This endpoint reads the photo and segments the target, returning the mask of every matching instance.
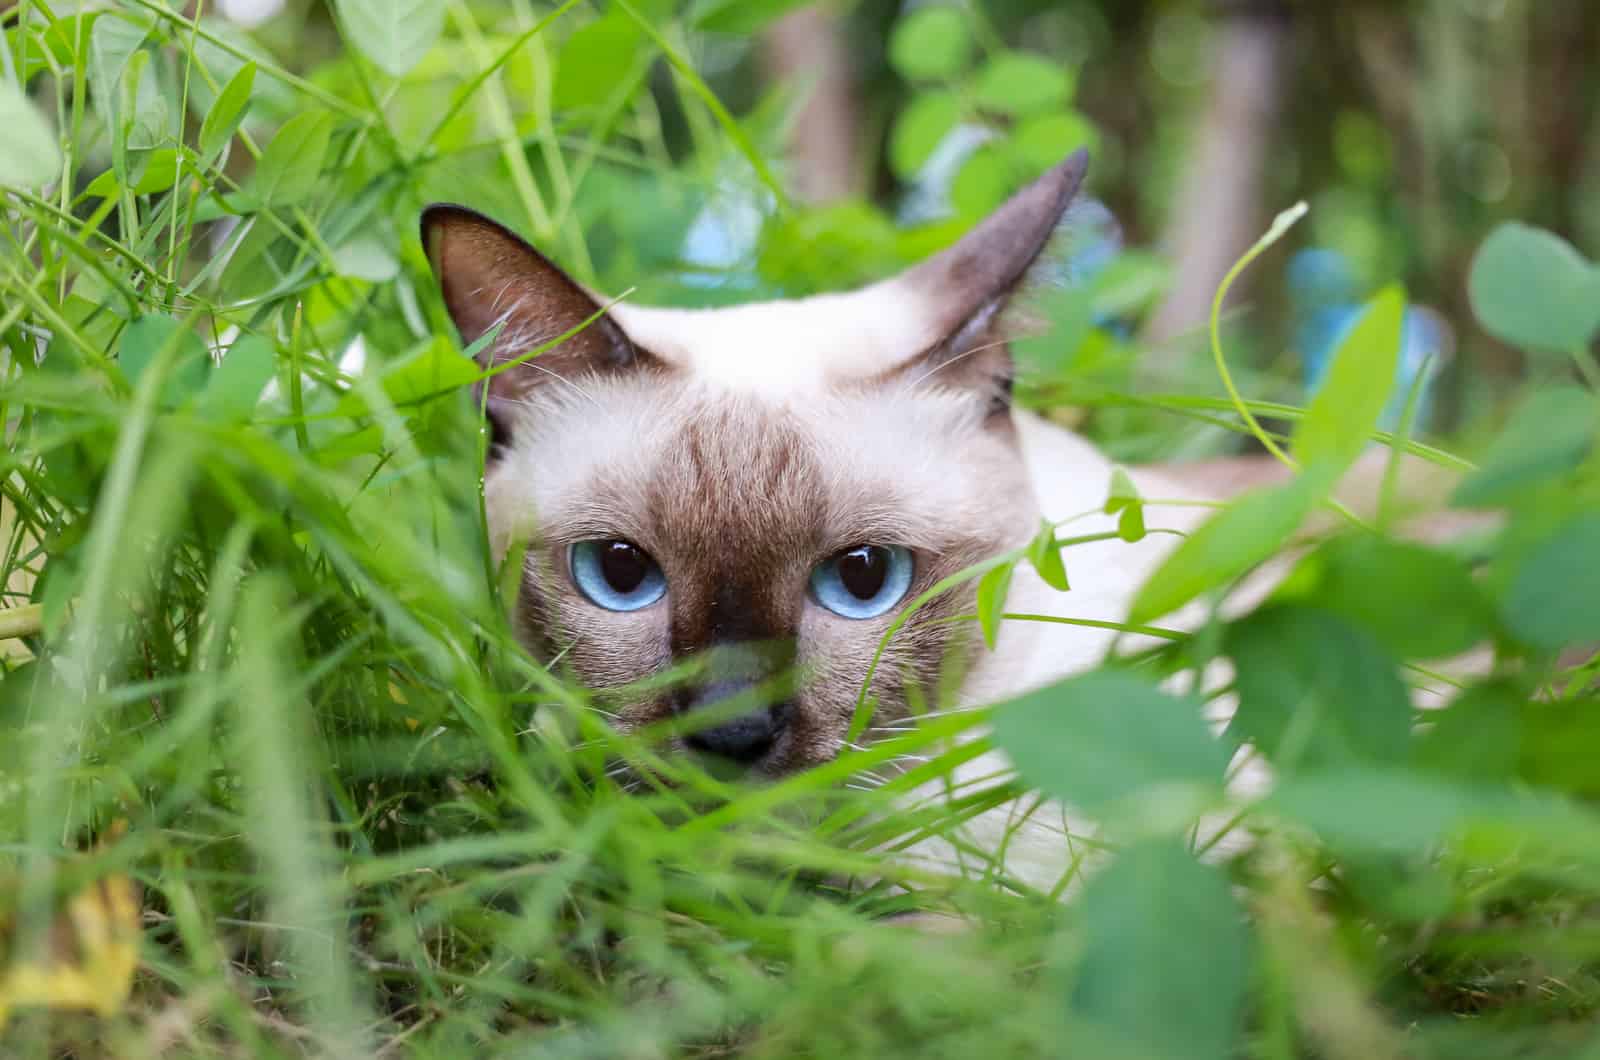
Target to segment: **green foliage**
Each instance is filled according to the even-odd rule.
[[[1501,435],[1479,461],[1479,467],[1460,484],[1453,497],[1454,503],[1467,507],[1491,507],[1509,502],[1565,479],[1577,470],[1592,450],[1600,424],[1593,394],[1577,387],[1563,386],[1539,390],[1528,396],[1512,416]]]
[[[1600,267],[1586,260],[1571,244],[1549,232],[1510,222],[1496,230],[1483,245],[1474,262],[1470,281],[1473,309],[1487,330],[1502,340],[1534,352],[1564,354],[1585,348],[1600,330]]]
[[[1035,114],[1066,103],[1071,93],[1072,85],[1069,75],[1057,64],[1038,56],[1020,52],[1004,52],[992,58],[978,74],[973,86],[973,95],[980,107],[1005,115],[1020,117]],[[1071,117],[1067,115],[1054,115],[1059,119]]]
[[[1223,588],[1276,553],[1301,524],[1326,491],[1327,475],[1306,472],[1284,486],[1257,491],[1234,500],[1185,539],[1141,589],[1130,609],[1129,622],[1143,624],[1179,609],[1209,591]]]
[[[1173,799],[1202,806],[1220,796],[1227,756],[1203,723],[1198,701],[1169,696],[1136,675],[1105,670],[1074,678],[1005,705],[995,716],[995,742],[1007,751],[1023,781],[1045,793],[1098,816],[1129,815],[1129,800]]]
[[[59,176],[60,152],[51,129],[35,107],[13,84],[0,86],[0,127],[7,129],[7,142],[0,154],[0,186],[36,187]]]
[[[1095,1056],[1219,1060],[1236,1055],[1242,1012],[1252,971],[1252,955],[1243,918],[1223,873],[1199,863],[1177,841],[1159,840],[1131,846],[1085,892],[1081,904],[1086,930],[1069,1009],[1094,1032]]]
[[[1600,512],[1586,512],[1569,519],[1538,544],[1519,562],[1502,604],[1506,624],[1512,632],[1530,644],[1553,650],[1600,639],[1600,566],[1590,561],[1600,546]]]
[[[335,7],[349,43],[376,66],[392,77],[400,77],[416,67],[434,44],[442,29],[446,7],[446,0],[335,0]]]
[[[99,1012],[19,1005],[0,1016],[5,1056],[581,1055],[1278,1057],[1370,1054],[1389,1041],[1418,1056],[1566,1056],[1600,1007],[1592,922],[1600,885],[1600,661],[1595,393],[1566,374],[1589,369],[1595,267],[1553,235],[1517,226],[1493,234],[1477,260],[1471,295],[1487,332],[1550,359],[1451,501],[1494,522],[1474,540],[1403,542],[1330,503],[1336,479],[1374,439],[1405,303],[1396,288],[1372,303],[1308,409],[1195,392],[1150,398],[1127,385],[1141,350],[1115,324],[1145,313],[1166,287],[1166,263],[1135,251],[1041,301],[1053,334],[1018,343],[1027,400],[1062,418],[1076,408],[1245,431],[1239,408],[1293,423],[1294,478],[1221,506],[1146,580],[1124,624],[1078,607],[1080,543],[1115,549],[1169,531],[1170,503],[1116,472],[1082,536],[1058,522],[917,598],[965,592],[975,643],[1015,632],[1005,592],[1023,562],[1063,595],[1062,622],[1122,633],[1101,667],[996,707],[892,722],[879,742],[777,785],[737,786],[606,722],[605,706],[523,651],[509,617],[527,540],[490,554],[478,491],[486,436],[472,393],[482,373],[452,338],[415,230],[420,207],[439,197],[479,204],[527,234],[594,288],[692,304],[871,280],[956,238],[980,211],[1103,130],[1076,111],[1079,64],[969,5],[920,5],[893,19],[888,60],[911,89],[888,134],[889,172],[909,183],[962,122],[991,134],[953,179],[952,216],[901,227],[879,203],[789,205],[767,159],[780,145],[779,104],[731,100],[739,38],[796,6],[788,1],[537,5],[341,2],[251,34],[163,0],[114,5],[18,4],[4,25],[0,336],[8,443],[1,486],[0,1010],[45,960],[97,992]],[[1048,818],[1047,797],[1069,807],[1058,894],[1043,894],[962,831],[975,814],[1016,796],[1015,815]],[[131,984],[114,982],[81,900],[109,880],[138,881]],[[684,261],[687,233],[730,204],[751,204],[755,229],[742,256]],[[884,856],[928,835],[949,838],[964,867],[946,874]],[[1386,172],[1358,123],[1341,121],[1339,155],[1370,179]],[[889,917],[907,910],[966,916],[967,931],[933,939]],[[966,767],[993,746],[1013,762],[997,791],[971,785]],[[1291,571],[1264,605],[1243,585],[1267,563]],[[1147,624],[1202,609],[1188,633]],[[1264,762],[1270,787],[1229,782]],[[940,793],[912,806],[899,797],[915,784]],[[1239,705],[1219,739],[1219,696]],[[888,636],[916,634],[905,611]]]
[[[1406,301],[1403,291],[1393,288],[1374,298],[1335,352],[1327,377],[1297,427],[1293,441],[1293,455],[1303,466],[1343,470],[1349,467],[1364,449],[1391,395],[1378,381],[1394,379],[1400,353]]]
[[[988,139],[963,159],[948,194],[955,214],[968,221],[981,217],[1023,184],[1082,147],[1095,145],[1096,135],[1091,122],[1070,108],[1076,73],[1052,58],[1012,49],[992,49],[974,66],[977,13],[938,3],[914,8],[895,21],[889,40],[888,56],[893,69],[916,89],[895,118],[890,133],[888,161],[897,178],[914,181],[942,144],[962,126],[981,129]]]

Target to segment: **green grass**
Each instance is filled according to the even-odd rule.
[[[911,779],[947,776],[962,753],[947,742],[989,721],[987,712],[949,718],[774,787],[744,791],[611,733],[583,694],[528,658],[511,635],[501,574],[486,557],[479,478],[484,444],[466,388],[476,372],[456,347],[414,232],[421,205],[445,197],[492,208],[601,287],[682,302],[698,295],[674,256],[684,230],[724,177],[776,191],[777,107],[735,118],[701,76],[695,15],[661,3],[619,4],[606,16],[617,74],[583,77],[590,6],[419,2],[407,31],[442,11],[438,40],[409,67],[404,39],[352,51],[317,20],[255,40],[157,0],[137,0],[73,19],[68,4],[25,0],[7,15],[4,92],[26,88],[60,155],[6,159],[0,310],[7,447],[3,494],[5,676],[0,696],[0,1000],[20,998],[19,969],[75,971],[105,1010],[19,1004],[0,1031],[5,1056],[547,1055],[552,1056],[1581,1056],[1600,1050],[1591,1023],[1600,1001],[1600,820],[1593,663],[1560,648],[1594,642],[1596,598],[1576,590],[1599,502],[1591,393],[1564,391],[1484,457],[1487,504],[1509,511],[1509,529],[1472,555],[1345,537],[1307,560],[1273,615],[1209,627],[1136,664],[1151,730],[1074,684],[1010,708],[1008,724],[1047,750],[1008,790],[904,811],[871,772],[896,754],[930,758]],[[1088,801],[1086,782],[1127,788],[1112,877],[1065,904],[1000,877],[977,851],[965,879],[914,872],[875,853],[1025,791]],[[1290,778],[1271,801],[1241,805],[1203,772],[1172,821],[1170,764],[1143,755],[1176,699],[1153,691],[1153,675],[1199,668],[1220,654],[1239,662],[1246,737]],[[1250,533],[1327,501],[1311,474],[1299,492],[1253,501],[1271,520],[1220,514],[1232,554],[1192,549],[1162,584],[1214,599],[1287,536]],[[1491,645],[1495,672],[1413,736],[1409,708],[1381,712],[1407,661]],[[1178,429],[1195,416],[1243,431],[1236,394],[1134,395],[1064,376],[1035,381],[1038,402],[1140,408]],[[127,876],[142,888],[132,994],[125,999],[88,922],[66,912],[94,881]],[[1290,456],[1361,442],[1373,425],[1353,403],[1305,410],[1257,401],[1247,408],[1295,427]],[[1193,808],[1226,808],[1257,841],[1249,853],[1207,866],[1185,852]],[[804,286],[806,213],[782,197],[764,272]],[[375,363],[358,379],[340,373],[339,354],[360,333]],[[895,921],[912,909],[966,917],[954,934]],[[1061,775],[1048,749],[1068,746],[1090,765]],[[623,785],[618,761],[670,783]],[[950,236],[908,233],[894,258]],[[1189,742],[1185,769],[1212,752]]]

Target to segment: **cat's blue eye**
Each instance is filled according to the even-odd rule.
[[[666,579],[659,566],[649,554],[630,542],[619,539],[578,541],[569,548],[569,564],[574,582],[585,597],[598,606],[607,610],[625,612],[640,610],[658,601],[666,593]]]
[[[908,549],[898,546],[862,545],[842,551],[816,567],[811,576],[810,583],[813,597],[826,609],[842,617],[852,619],[871,619],[885,614],[903,599],[912,581],[914,570],[913,557]]]

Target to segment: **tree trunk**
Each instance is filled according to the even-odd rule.
[[[1284,92],[1284,59],[1289,36],[1288,16],[1281,12],[1256,8],[1223,17],[1219,24],[1211,93],[1172,212],[1165,244],[1175,268],[1172,288],[1146,328],[1145,338],[1154,348],[1205,324],[1215,293],[1230,267],[1258,235],[1266,218],[1262,199],[1266,160]],[[1153,348],[1153,360],[1165,359]],[[1150,365],[1159,374],[1164,365]]]
[[[810,203],[824,203],[851,196],[861,187],[860,120],[853,69],[837,15],[824,4],[801,7],[778,20],[766,33],[763,48],[769,81],[798,88],[803,94],[802,106],[791,133],[790,148],[794,190],[799,198]]]

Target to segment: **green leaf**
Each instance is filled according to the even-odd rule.
[[[619,74],[632,66],[644,43],[644,34],[633,20],[620,13],[614,13],[584,25],[573,33],[561,48],[554,90],[554,101],[557,107],[568,108],[600,106],[617,90]]]
[[[199,135],[199,143],[202,156],[208,160],[219,154],[231,140],[242,121],[251,97],[257,68],[255,62],[247,62],[227,83],[204,118]]]
[[[5,129],[4,144],[0,148],[0,186],[34,189],[61,177],[61,155],[55,132],[44,117],[13,83],[4,80],[0,85],[0,128]]]
[[[1142,540],[1146,533],[1143,498],[1125,470],[1119,467],[1113,469],[1108,498],[1104,507],[1106,514],[1121,513],[1118,523],[1118,533],[1122,539],[1131,543]]]
[[[170,317],[148,314],[135,321],[124,330],[119,349],[118,364],[131,385],[137,387],[141,378],[162,355],[166,355],[167,375],[160,385],[161,405],[170,408],[175,407],[204,387],[208,362],[208,358],[203,344],[195,333]]]
[[[889,147],[889,158],[892,171],[903,180],[911,179],[926,163],[938,146],[963,118],[963,107],[956,93],[944,91],[931,91],[917,95],[897,118],[892,130]]]
[[[974,89],[974,98],[978,104],[988,110],[1019,117],[1058,107],[1068,101],[1074,86],[1074,78],[1066,68],[1045,58],[1027,53],[1010,51],[996,56],[980,71]]]
[[[117,129],[123,72],[133,54],[141,47],[150,30],[148,22],[138,21],[123,13],[107,11],[95,20],[91,33],[87,76],[91,90],[90,96],[102,121],[108,129]]]
[[[1095,313],[1108,317],[1123,317],[1139,313],[1152,307],[1169,289],[1172,272],[1171,266],[1155,254],[1124,249],[1093,281],[1093,308]]]
[[[103,12],[91,10],[73,15],[57,14],[51,22],[41,26],[35,25],[32,32],[22,35],[21,64],[18,72],[21,85],[28,85],[34,76],[51,68],[52,61],[60,67],[72,67],[85,63],[87,48],[93,23]]]
[[[1088,148],[1098,156],[1099,133],[1088,119],[1075,112],[1035,114],[1020,121],[1011,136],[1012,150],[1029,178],[1040,175],[1080,148]]]
[[[1368,533],[1332,540],[1307,561],[1317,574],[1312,598],[1318,606],[1349,619],[1375,635],[1399,657],[1421,659],[1442,658],[1463,652],[1487,637],[1493,625],[1493,608],[1464,564],[1454,556],[1419,545],[1392,541]]]
[[[1169,696],[1141,677],[1119,670],[1102,670],[1078,676],[1000,706],[994,713],[994,744],[1006,751],[1027,785],[1092,813],[1104,812],[1141,794],[1183,791],[1195,806],[1219,795],[1229,754],[1207,728],[1201,703],[1191,698]]]
[[[1004,152],[996,145],[986,144],[978,149],[965,161],[952,182],[950,194],[953,205],[962,217],[973,220],[986,216],[1006,199],[1017,186],[1013,169]]]
[[[1403,289],[1393,285],[1376,296],[1336,350],[1323,383],[1293,435],[1293,453],[1304,466],[1327,462],[1343,471],[1362,453],[1390,397],[1398,365],[1406,300]]]
[[[443,27],[446,0],[335,0],[334,5],[346,37],[352,46],[387,74],[399,78],[414,68],[437,40]]]
[[[740,35],[754,33],[791,9],[801,6],[807,0],[698,0],[691,9],[689,17],[692,24],[703,31]]]
[[[966,67],[972,52],[972,36],[962,13],[952,6],[922,7],[898,20],[891,34],[888,51],[890,63],[896,71],[909,80],[930,80],[954,77]]]
[[[266,340],[257,335],[244,335],[232,343],[213,372],[203,398],[203,407],[219,419],[236,421],[248,419],[256,408],[264,390],[275,371],[276,361],[274,349]]]
[[[1528,697],[1508,681],[1496,680],[1465,690],[1446,707],[1427,714],[1431,726],[1417,738],[1415,759],[1419,767],[1470,783],[1492,784],[1509,779],[1517,773],[1523,742],[1522,711]]]
[[[455,349],[453,343],[437,337],[412,355],[393,363],[382,376],[381,385],[389,400],[404,411],[409,407],[444,396],[474,382],[482,373],[478,365]],[[352,390],[341,399],[336,410],[341,415],[360,415],[368,405],[359,390]]]
[[[1124,509],[1118,521],[1118,534],[1121,539],[1130,543],[1135,543],[1142,540],[1147,535],[1143,505],[1133,505]]]
[[[1222,871],[1198,863],[1177,840],[1161,840],[1131,846],[1088,884],[1078,904],[1083,948],[1069,1009],[1097,1038],[1081,1055],[1166,1060],[1228,1060],[1236,1056],[1247,986],[1252,976],[1253,948],[1248,927]]]
[[[1284,772],[1326,762],[1397,761],[1409,751],[1412,711],[1406,688],[1399,677],[1396,662],[1370,634],[1339,617],[1316,609],[1295,605],[1279,605],[1263,609],[1229,627],[1223,647],[1234,663],[1238,704],[1229,732],[1255,744]]]
[[[318,187],[323,162],[328,152],[334,120],[326,111],[314,110],[296,116],[285,123],[264,151],[248,189],[251,200],[260,207],[290,205],[304,200]]]
[[[1417,772],[1359,766],[1285,778],[1276,787],[1266,804],[1279,815],[1303,824],[1342,851],[1414,856],[1466,825],[1471,818],[1494,812],[1494,800],[1477,789],[1456,786],[1449,781]]]
[[[1502,603],[1502,616],[1510,631],[1529,644],[1551,650],[1600,639],[1600,513],[1586,512],[1569,520],[1523,557],[1513,576]]]
[[[999,629],[1014,570],[1014,564],[1006,563],[987,572],[980,580],[977,591],[977,614],[985,643],[991,651],[995,648]]]
[[[361,279],[373,283],[382,283],[392,279],[398,274],[400,265],[397,255],[376,231],[360,231],[349,240],[334,248],[331,256],[339,275]]]
[[[1143,504],[1142,496],[1137,487],[1125,469],[1121,467],[1112,468],[1107,500],[1104,506],[1105,514],[1114,514],[1128,507]]]
[[[1307,470],[1286,485],[1245,494],[1224,507],[1187,537],[1144,584],[1131,606],[1129,623],[1144,625],[1184,606],[1206,592],[1229,583],[1274,554],[1286,542],[1326,492],[1332,477],[1328,471],[1315,468]]]
[[[117,123],[114,129],[122,139],[125,148],[132,150],[157,148],[172,142],[174,135],[173,115],[161,86],[158,64],[151,51],[140,49],[130,56],[122,74],[117,105]]]
[[[134,184],[133,193],[142,195],[159,193],[170,189],[177,180],[179,164],[178,151],[170,147],[147,152],[144,156],[141,171]],[[101,197],[110,197],[118,194],[119,186],[115,169],[108,169],[93,180],[84,188],[84,194]]]
[[[1586,260],[1572,245],[1550,232],[1513,222],[1498,227],[1481,247],[1472,268],[1468,288],[1475,313],[1487,331],[1503,341],[1532,352],[1568,353],[1585,347],[1600,329],[1600,269]]]
[[[1061,554],[1061,547],[1056,543],[1054,526],[1047,521],[1041,520],[1041,527],[1029,547],[1029,561],[1044,582],[1059,591],[1065,592],[1070,590],[1070,585]]]
[[[1513,415],[1505,429],[1484,456],[1477,471],[1462,480],[1452,497],[1452,504],[1461,507],[1488,507],[1506,503],[1530,488],[1542,486],[1575,470],[1592,450],[1600,422],[1595,396],[1576,386],[1562,386],[1538,391]]]
[[[1594,766],[1600,759],[1600,703],[1591,698],[1567,702],[1535,702],[1524,705],[1522,739],[1518,746],[1518,777],[1525,782],[1588,798],[1600,795],[1600,773]]]

